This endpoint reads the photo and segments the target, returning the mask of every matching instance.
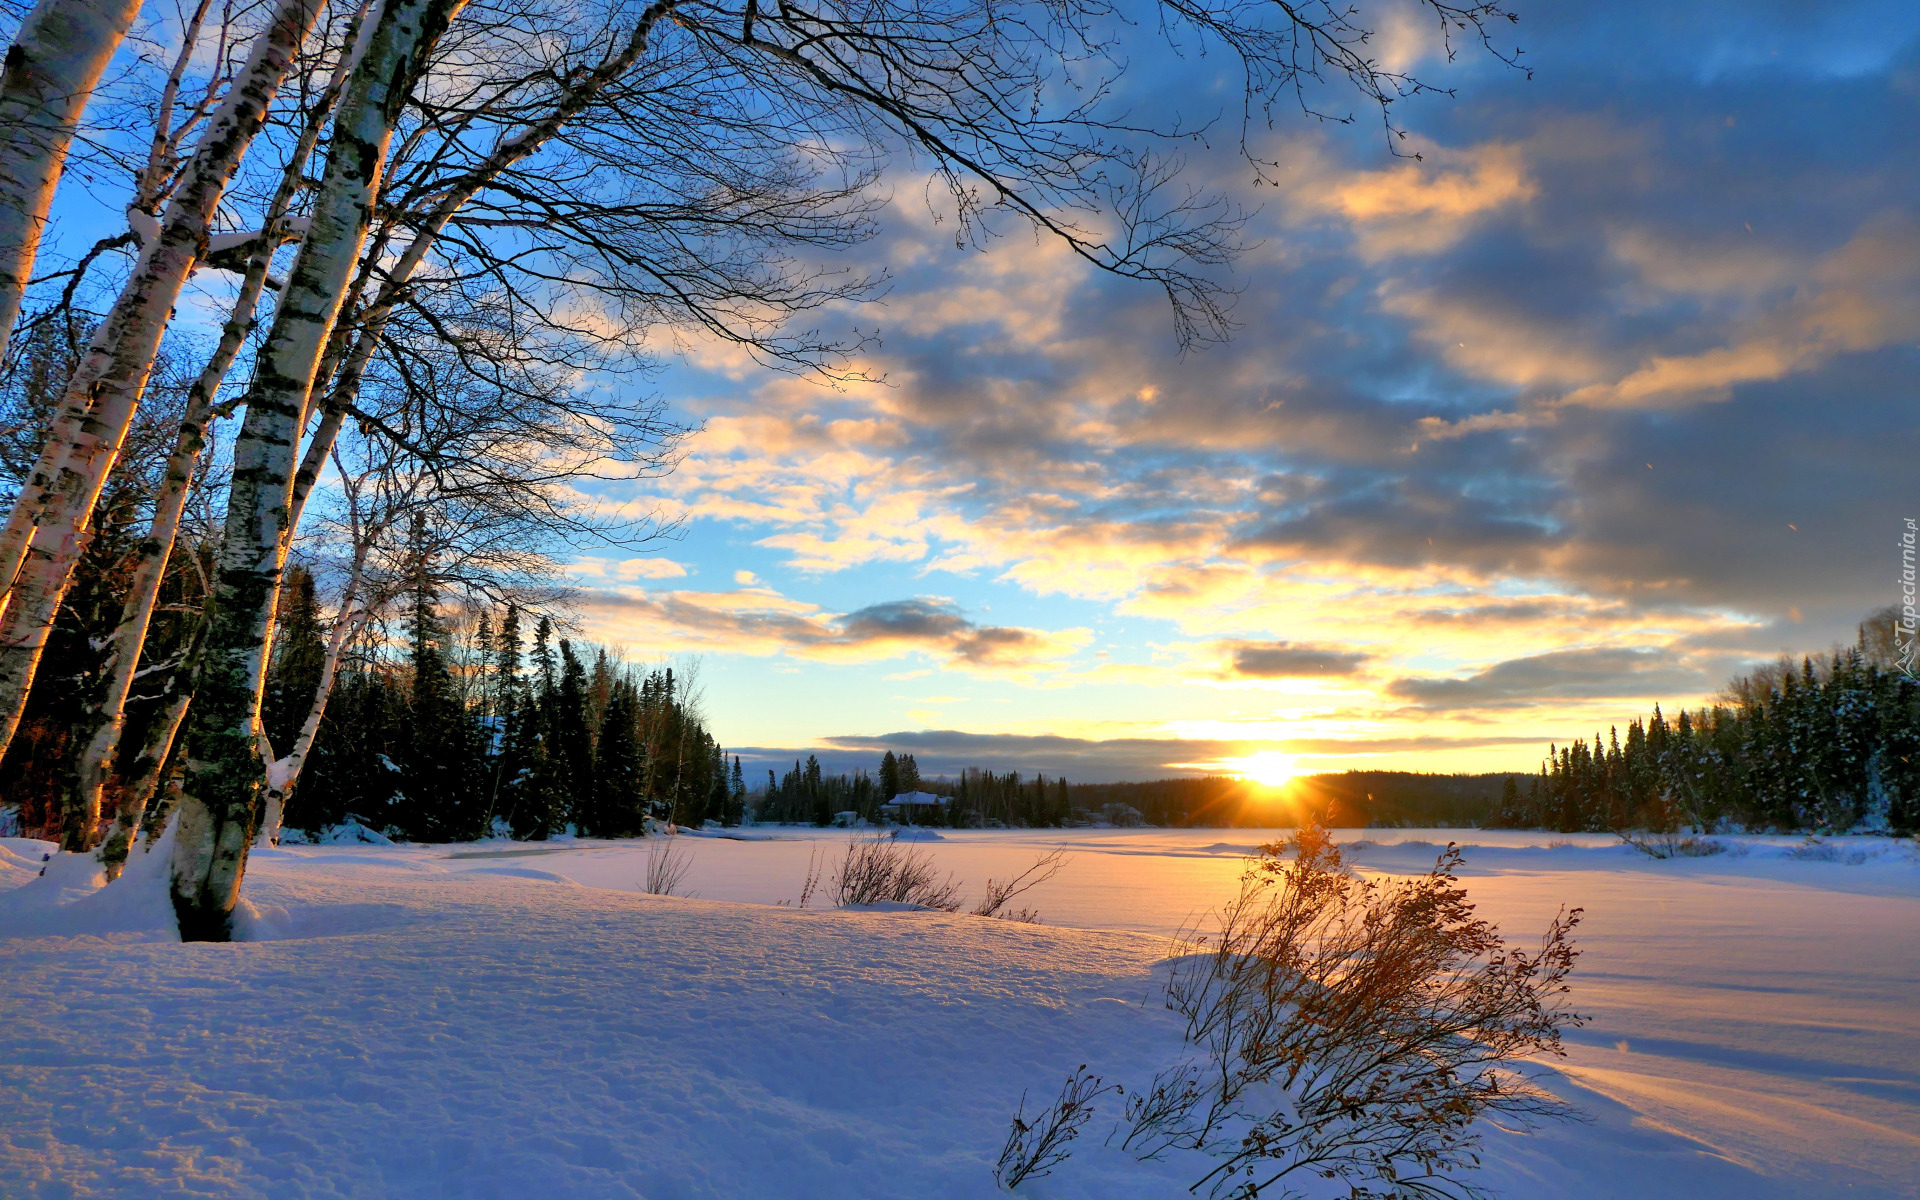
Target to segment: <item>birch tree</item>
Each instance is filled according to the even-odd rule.
[[[462,0],[387,0],[346,86],[310,221],[255,367],[255,379],[245,398],[246,414],[234,448],[234,468],[206,648],[187,732],[186,763],[172,866],[172,893],[183,939],[227,940],[265,769],[257,743],[260,697],[286,543],[300,427],[323,352],[366,240],[390,139],[428,54],[462,5]]]
[[[75,853],[89,848],[101,811],[102,794],[112,775],[126,721],[126,706],[169,561],[208,437],[217,398],[251,328],[277,248],[305,222],[290,216],[305,169],[345,79],[351,60],[344,52],[331,80],[305,114],[304,127],[265,211],[240,283],[214,349],[190,390],[154,509],[119,619],[107,642],[108,680],[98,700],[73,730],[79,754],[65,806],[79,815],[71,828],[84,831],[62,847]],[[121,823],[136,829],[143,817],[145,789],[137,778],[123,798]],[[111,874],[124,859],[124,840],[112,838],[103,859]],[[347,23],[344,45],[354,43],[364,7]],[[148,170],[163,169],[164,162],[157,148]]]
[[[0,78],[0,358],[4,358],[32,271],[53,198],[82,115],[107,66],[124,39],[140,9],[139,0],[40,0],[26,17],[6,55]]]
[[[213,216],[249,145],[264,124],[269,106],[319,11],[321,0],[280,0],[266,29],[255,38],[252,51],[205,130],[133,272],[94,337],[73,376],[41,460],[17,498],[0,540],[0,582],[5,584],[5,610],[0,616],[0,752],[11,741],[50,627],[69,583],[90,513],[134,415],[160,341],[188,276],[208,244]]]

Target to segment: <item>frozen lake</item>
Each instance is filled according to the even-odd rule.
[[[1404,874],[1424,869],[1450,837],[1466,847],[1469,895],[1508,935],[1529,939],[1561,905],[1585,909],[1574,1001],[1592,1020],[1571,1035],[1555,1089],[1588,1112],[1593,1124],[1489,1142],[1488,1181],[1509,1195],[1728,1197],[1920,1196],[1920,864],[1911,843],[1842,838],[1810,851],[1796,839],[1734,838],[1728,855],[1658,862],[1600,836],[1425,830],[1341,832],[1362,870]],[[1047,991],[1024,958],[1004,981],[979,946],[1038,945],[1108,980],[1094,990],[1150,1010],[1151,959],[1234,890],[1246,855],[1278,830],[941,831],[923,850],[976,897],[986,877],[1007,877],[1056,846],[1068,855],[1058,877],[1025,897],[1051,929],[1028,933],[966,917],[780,913],[767,907],[797,899],[811,858],[838,859],[847,832],[758,828],[734,837],[686,836],[674,844],[691,858],[682,889],[698,901],[640,898],[650,842],[289,847],[256,855],[246,894],[267,912],[258,932],[281,940],[229,947],[154,946],[151,913],[130,902],[53,905],[30,888],[0,898],[0,959],[7,974],[0,1062],[45,1062],[59,1023],[39,1011],[62,1003],[112,1013],[115,977],[98,966],[125,957],[131,978],[162,988],[180,983],[181,957],[219,962],[242,992],[290,970],[279,956],[297,952],[312,988],[355,990],[362,966],[378,980],[392,955],[434,954],[432,937],[403,937],[375,907],[426,927],[481,922],[493,910],[646,914],[649,920],[724,923],[770,945],[844,926],[882,939],[847,978],[959,970],[942,988],[984,1013],[1024,987]],[[20,1170],[36,1143],[59,1146],[57,1111],[103,1077],[52,1068],[0,1092],[0,1137],[13,1136],[0,1170]],[[752,1022],[790,1002],[789,990],[753,976],[712,1001],[707,1017],[676,1018],[677,1036],[699,1039],[719,1020]],[[603,1195],[782,1195],[778,1154],[760,1174],[687,1174],[683,1190],[632,1187]],[[976,1168],[903,1174],[901,1161],[845,1193],[906,1195],[909,1174],[931,1195],[984,1195]],[[444,1194],[392,1183],[388,1192],[266,1187],[248,1167],[204,1195]],[[1160,1181],[1143,1191],[1063,1176],[1032,1195],[1167,1194]],[[29,881],[38,845],[10,841],[0,888]],[[1012,1055],[1045,1063],[1077,1051],[1060,1030]],[[61,1191],[79,1177],[54,1170],[44,1194],[152,1195],[121,1185]],[[511,961],[514,938],[562,936],[546,932],[488,934],[476,943]],[[897,1036],[938,1075],[952,1044],[918,1047],[906,1031]],[[1101,1008],[1080,1036],[1124,1040]],[[547,1002],[537,977],[508,985],[527,1005]],[[1003,1099],[993,1094],[975,1141],[990,1139]],[[596,1195],[595,1186],[554,1184],[551,1195]],[[166,1069],[141,1071],[142,1088],[164,1087]],[[317,1001],[289,998],[288,1024]],[[5,1183],[0,1195],[43,1193]],[[742,1010],[754,988],[774,988]],[[699,989],[674,993],[701,1006]]]

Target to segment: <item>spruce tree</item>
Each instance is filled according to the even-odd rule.
[[[286,753],[306,718],[322,671],[326,650],[326,638],[320,623],[314,576],[302,565],[288,567],[282,606],[277,618],[274,648],[261,710],[262,725],[276,754]]]
[[[520,676],[522,652],[518,610],[509,604],[494,642],[494,670],[491,684],[497,749],[488,781],[488,811],[493,817],[506,820],[510,828],[518,799],[518,783],[525,764],[524,726]]]
[[[601,724],[595,761],[596,800],[588,833],[607,837],[631,837],[643,833],[642,752],[638,731],[639,701],[634,687],[623,679],[609,685],[609,697]]]
[[[550,644],[552,623],[544,615],[537,624],[530,662],[532,670],[522,718],[523,749],[519,757],[523,764],[511,821],[516,839],[543,841],[559,830],[564,820],[560,802],[565,793],[565,765],[556,751],[559,702],[558,681]]]
[[[826,826],[832,823],[833,813],[828,792],[822,781],[822,770],[816,756],[809,754],[804,773],[804,792],[810,803],[811,817],[815,826]]]
[[[440,841],[478,837],[481,812],[472,793],[475,736],[449,670],[445,629],[438,617],[435,591],[425,553],[417,555],[410,596],[409,629],[412,682],[402,788],[406,801],[403,829],[410,839]]]
[[[590,723],[588,680],[586,668],[574,653],[570,641],[561,639],[561,674],[554,723],[555,757],[561,767],[561,807],[566,820],[582,831],[592,824],[591,808],[595,794],[594,731]]]

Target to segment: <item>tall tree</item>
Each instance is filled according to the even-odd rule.
[[[556,775],[562,789],[560,806],[566,821],[582,831],[589,823],[589,808],[596,790],[594,744],[594,731],[590,715],[587,672],[569,640],[563,638],[560,642],[561,675],[555,700],[553,722],[553,758],[558,768]]]
[[[321,0],[281,0],[220,107],[207,123],[156,224],[143,238],[140,258],[67,383],[65,398],[50,427],[42,453],[0,532],[0,733],[0,751],[11,738],[51,627],[83,546],[86,526],[137,410],[164,333],[184,284],[210,243],[214,216],[321,6]]]
[[[0,359],[4,359],[34,264],[52,201],[81,117],[102,76],[141,8],[139,0],[40,0],[24,19],[6,55],[0,78]],[[190,25],[195,32],[207,8],[203,0]]]
[[[266,772],[256,739],[260,687],[286,548],[298,438],[320,358],[367,235],[390,140],[427,55],[463,0],[387,0],[345,89],[331,147],[309,223],[257,363],[236,445],[214,608],[188,733],[188,758],[172,867],[172,892],[183,938],[227,940]]]
[[[430,840],[457,840],[480,835],[480,812],[473,792],[475,752],[474,733],[468,714],[457,693],[448,663],[446,630],[439,616],[429,569],[423,561],[413,588],[409,618],[412,675],[406,752],[403,764],[407,805],[405,824]]]

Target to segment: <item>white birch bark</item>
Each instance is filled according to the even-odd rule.
[[[24,21],[0,71],[0,357],[5,354],[71,142],[85,106],[140,9],[139,0],[40,0]]]
[[[182,664],[174,670],[171,697],[148,729],[139,752],[121,779],[117,813],[98,851],[108,881],[118,877],[149,806],[159,787],[173,746],[191,703],[192,664],[197,658],[201,635],[196,634],[193,647],[184,655]]]
[[[212,217],[319,10],[321,0],[280,0],[270,26],[256,38],[252,53],[202,137],[164,215],[159,235],[150,240],[68,390],[55,425],[73,428],[62,461],[50,479],[38,476],[21,493],[0,543],[0,579],[9,562],[19,562],[0,621],[0,754],[11,741],[54,616],[70,582],[93,506],[123,442],[178,296],[206,242]]]
[[[568,90],[545,117],[499,143],[491,154],[447,191],[419,226],[406,250],[387,272],[387,280],[361,316],[353,347],[345,357],[323,403],[321,422],[312,433],[294,477],[281,553],[304,512],[304,507],[347,413],[355,401],[380,335],[398,299],[449,220],[486,184],[536,151],[639,58],[658,19],[672,9],[678,0],[663,0],[644,11],[626,45]],[[324,711],[337,670],[339,652],[371,613],[364,606],[345,635],[337,623],[309,714],[292,750],[266,764],[264,815],[255,845],[277,844],[284,815],[284,801],[297,782]],[[372,533],[357,531],[353,584],[357,584]],[[329,373],[323,366],[321,380]]]
[[[110,777],[125,725],[125,710],[199,460],[218,389],[253,322],[253,312],[264,286],[270,250],[249,274],[225,326],[220,344],[191,390],[147,533],[141,544],[122,614],[106,646],[107,678],[95,706],[74,732],[85,738],[62,811],[77,814],[78,827],[84,830],[84,844],[63,844],[63,849],[76,852],[88,849],[100,816],[103,791]]]
[[[108,676],[95,705],[73,732],[85,741],[62,810],[77,813],[89,835],[98,824],[103,792],[110,778],[125,724],[125,707],[145,643],[218,393],[254,322],[254,315],[310,156],[346,78],[351,59],[343,54],[342,64],[314,106],[268,206],[236,298],[214,352],[191,389],[147,535],[139,547],[137,562],[120,618],[107,647]],[[166,166],[162,138],[157,134],[149,166],[150,175]],[[360,19],[357,15],[347,29],[347,44],[354,44]],[[64,846],[76,852],[87,846]]]
[[[266,768],[258,747],[260,705],[286,547],[299,427],[325,349],[366,239],[392,133],[424,59],[465,0],[388,0],[347,86],[309,225],[257,365],[237,445],[205,655],[187,732],[185,769],[172,865],[172,895],[183,939],[228,941]]]
[[[211,99],[211,86],[207,99],[177,127],[174,122],[175,109],[181,84],[194,57],[202,25],[212,0],[200,0],[183,30],[181,47],[155,107],[154,129],[150,137],[147,163],[136,181],[134,199],[130,207],[143,216],[157,211],[161,191],[174,163],[181,135],[186,127]],[[159,231],[154,222],[153,234]]]

